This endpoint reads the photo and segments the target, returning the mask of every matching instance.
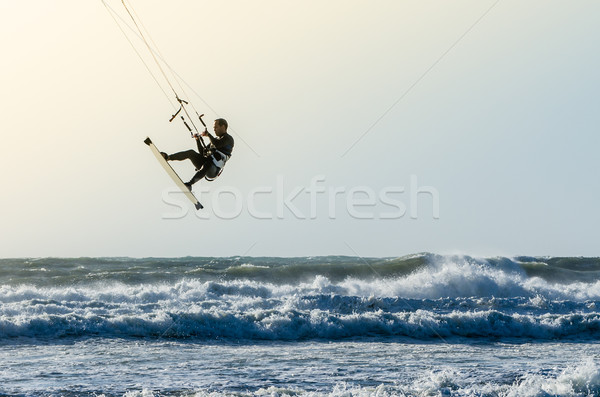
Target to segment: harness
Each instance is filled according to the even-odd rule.
[[[211,148],[213,149],[209,149],[210,156],[212,161],[212,165],[207,171],[207,173],[204,178],[208,181],[214,181],[222,172],[226,163],[232,155],[228,155],[221,151],[215,148]],[[219,155],[219,159],[216,158],[215,154]]]

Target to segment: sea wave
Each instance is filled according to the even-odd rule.
[[[28,337],[57,338],[75,336],[130,337],[214,338],[275,340],[336,339],[355,337],[407,337],[411,338],[494,337],[549,339],[574,338],[597,338],[600,334],[600,314],[595,310],[600,301],[554,301],[538,296],[534,298],[517,297],[507,298],[449,298],[427,299],[345,295],[357,282],[349,281],[336,285],[320,277],[311,284],[292,286],[267,285],[256,282],[209,282],[189,281],[148,286],[132,286],[117,284],[88,287],[39,289],[33,286],[0,287],[0,337]]]
[[[269,340],[336,339],[357,337],[462,338],[483,338],[587,339],[600,337],[600,285],[596,260],[577,258],[571,260],[551,258],[496,258],[490,259],[422,254],[404,258],[363,260],[344,257],[307,258],[243,258],[113,259],[81,259],[1,260],[0,267],[3,277],[0,286],[0,337],[36,337],[57,338],[75,336],[262,339]],[[554,280],[555,275],[565,271],[574,273],[573,277]],[[540,272],[538,267],[549,267],[556,270]]]

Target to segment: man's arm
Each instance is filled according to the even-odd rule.
[[[215,147],[216,148],[221,151],[230,156],[233,149],[234,141],[233,143],[233,138],[228,133],[220,138],[214,138],[210,135],[211,141],[211,142]]]
[[[211,143],[217,148],[220,141],[220,140],[210,134],[210,132],[206,131],[205,132],[206,136],[208,136],[210,140]]]
[[[204,151],[204,148],[201,141],[201,137],[198,135],[195,136],[195,137],[197,144],[198,150],[201,155],[203,155]]]

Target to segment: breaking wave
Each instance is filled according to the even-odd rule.
[[[166,259],[96,258],[72,259],[0,259],[0,337],[60,338],[65,337],[124,337],[286,340],[394,337],[423,339],[436,338],[526,338],[547,340],[564,339],[591,339],[600,337],[600,260],[593,258],[480,258],[421,254],[402,258],[386,259],[365,259],[342,257],[296,258],[189,258]]]

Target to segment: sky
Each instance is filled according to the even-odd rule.
[[[129,1],[176,91],[212,124],[214,118],[226,117],[236,144],[233,155],[219,179],[193,186],[205,209],[197,212],[173,184],[143,141],[148,135],[162,151],[171,153],[196,147],[181,121],[168,122],[175,109],[174,94],[134,29],[121,1],[32,0],[0,3],[1,87],[0,257],[159,256],[287,256],[334,255],[390,257],[426,252],[492,256],[501,255],[598,256],[599,199],[600,51],[599,3],[595,1],[336,1]],[[195,174],[191,162],[171,163],[185,181]]]

